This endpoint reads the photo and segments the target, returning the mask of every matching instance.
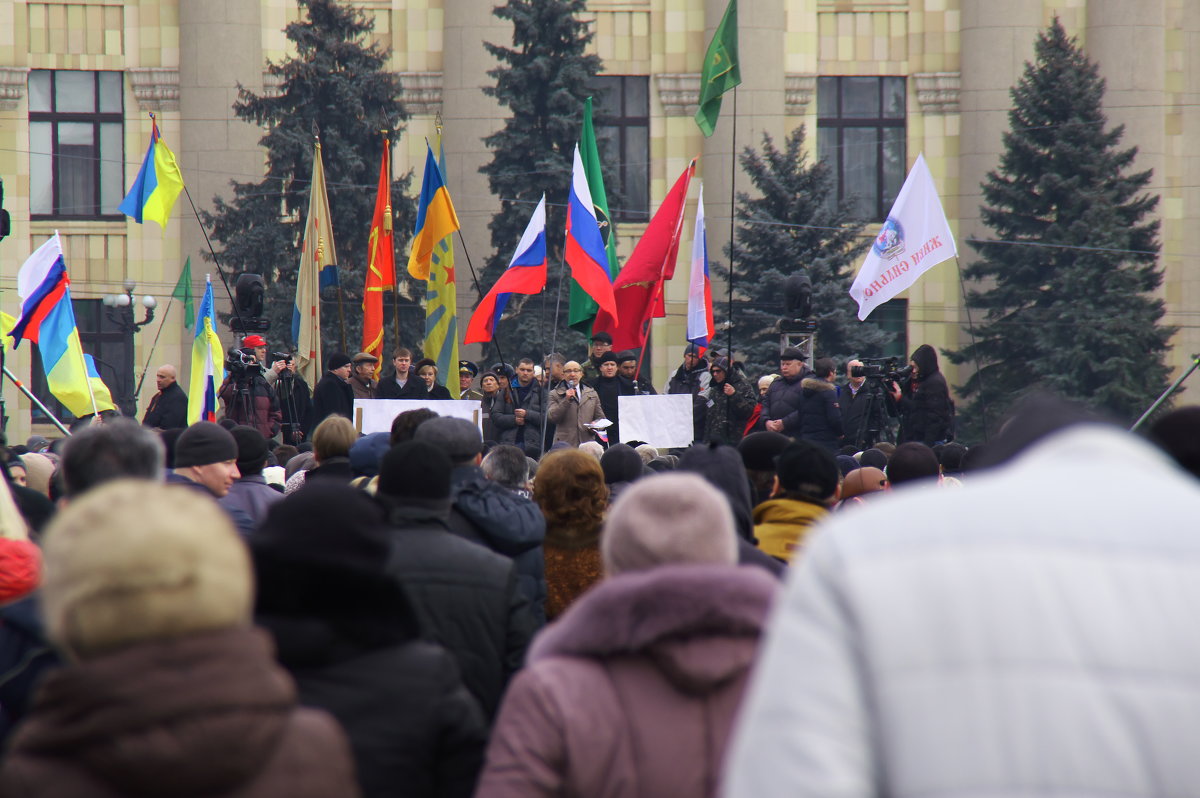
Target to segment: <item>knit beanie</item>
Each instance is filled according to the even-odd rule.
[[[618,363],[619,365],[619,360],[617,354],[610,350],[600,357],[598,363],[603,364],[607,362]]]
[[[427,443],[441,450],[455,463],[461,463],[471,460],[482,452],[483,440],[478,426],[464,419],[447,417],[436,417],[423,422],[417,429],[413,436],[414,440]]]
[[[741,455],[744,466],[747,470],[766,471],[775,471],[775,458],[790,444],[792,439],[781,433],[770,431],[760,431],[746,436],[738,445],[738,450]]]
[[[139,480],[118,480],[101,485],[73,501],[55,517],[44,537],[44,578],[42,588],[42,611],[48,638],[74,655],[83,659],[146,641],[174,638],[250,624],[253,594],[249,555],[219,504],[191,490]]]
[[[345,352],[334,352],[327,357],[326,366],[327,370],[332,371],[352,363],[351,359]]]
[[[873,467],[882,471],[886,469],[888,464],[888,454],[877,448],[871,448],[862,452],[859,461],[860,466],[867,467]]]
[[[266,439],[257,429],[247,426],[236,426],[230,432],[237,444],[237,467],[243,476],[256,474],[260,474],[267,461],[269,451]]]
[[[200,466],[238,459],[238,444],[231,433],[219,425],[211,422],[197,422],[186,429],[176,441],[174,449],[174,468]]]
[[[605,572],[610,576],[625,572],[643,570],[666,564],[736,564],[738,556],[733,517],[727,501],[719,491],[698,475],[685,473],[667,473],[646,478],[629,487],[615,502],[604,525],[601,541],[601,551]]]
[[[643,462],[641,457],[630,445],[618,443],[610,446],[600,458],[601,467],[604,473],[605,482],[610,485],[619,482],[631,482],[641,477],[643,473]]]
[[[388,451],[381,462],[377,494],[383,497],[394,499],[449,499],[453,465],[448,455],[438,446],[423,440],[415,440],[399,444]],[[418,432],[434,421],[446,419],[432,419],[420,427]]]

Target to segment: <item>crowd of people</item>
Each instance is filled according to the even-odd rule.
[[[179,404],[173,369],[164,365],[146,422],[101,420],[60,441],[36,437],[8,449],[0,505],[0,796],[361,796],[1187,795],[1200,774],[1189,743],[1200,729],[1200,659],[1187,608],[1200,596],[1200,548],[1185,520],[1200,506],[1200,407],[1161,416],[1144,440],[1057,398],[1030,396],[989,442],[969,448],[953,440],[953,408],[932,347],[918,347],[900,381],[849,362],[839,387],[835,362],[784,349],[778,376],[754,380],[726,353],[688,350],[665,391],[692,395],[697,443],[674,450],[598,440],[592,421],[615,418],[616,397],[654,391],[600,335],[583,363],[556,356],[483,371],[464,361],[455,394],[485,402],[482,424],[438,414],[434,405],[397,414],[389,431],[361,435],[349,418],[354,398],[448,394],[434,365],[400,349],[377,382],[375,358],[333,354],[292,438],[284,414],[266,428],[238,412],[271,403],[230,402],[220,423],[167,426]],[[901,440],[856,445],[853,429],[871,430],[898,415]],[[251,374],[274,392],[292,368],[281,358]]]

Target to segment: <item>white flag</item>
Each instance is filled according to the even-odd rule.
[[[893,298],[912,285],[927,270],[957,254],[956,245],[945,216],[931,175],[921,153],[914,164],[886,220],[871,247],[850,290],[850,294],[859,305],[858,319],[863,321],[875,308]]]

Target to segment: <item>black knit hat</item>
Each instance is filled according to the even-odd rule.
[[[269,449],[266,439],[257,429],[247,426],[235,426],[230,432],[237,445],[237,461],[238,469],[243,475],[260,473],[266,462]]]
[[[603,355],[599,359],[599,363],[603,364],[607,362],[620,363],[618,356],[610,350]]]
[[[423,440],[415,440],[399,444],[388,451],[381,461],[377,493],[385,498],[448,499],[450,494],[452,463],[448,455],[437,446]],[[429,424],[440,419],[432,419],[418,427],[418,432]]]
[[[177,439],[174,449],[174,467],[179,468],[206,465],[238,459],[238,445],[232,434],[216,423],[208,422],[199,422],[187,428]]]
[[[352,363],[351,359],[346,353],[338,351],[331,354],[327,357],[326,366],[327,370],[332,371]]]
[[[754,432],[746,437],[737,445],[746,469],[751,470],[773,472],[775,468],[775,459],[791,442],[791,438],[781,433],[770,431]]]
[[[839,483],[840,474],[834,456],[825,448],[809,441],[799,440],[791,443],[776,459],[776,473],[781,487],[786,491],[797,494],[813,500],[823,500],[833,495]]]

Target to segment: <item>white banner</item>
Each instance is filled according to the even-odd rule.
[[[692,413],[692,396],[688,394],[668,394],[664,395],[618,396],[621,442],[638,441],[647,443],[657,448],[678,448],[690,446],[693,441],[694,433]]]
[[[868,253],[850,290],[850,294],[859,305],[858,319],[863,321],[874,309],[913,285],[924,272],[957,254],[956,245],[945,216],[930,172],[921,153],[914,164],[887,218]]]
[[[481,403],[477,400],[421,400],[399,399],[356,399],[354,400],[355,424],[360,433],[390,432],[392,423],[396,416],[402,412],[425,408],[432,410],[440,416],[466,419],[480,427],[482,432]]]

